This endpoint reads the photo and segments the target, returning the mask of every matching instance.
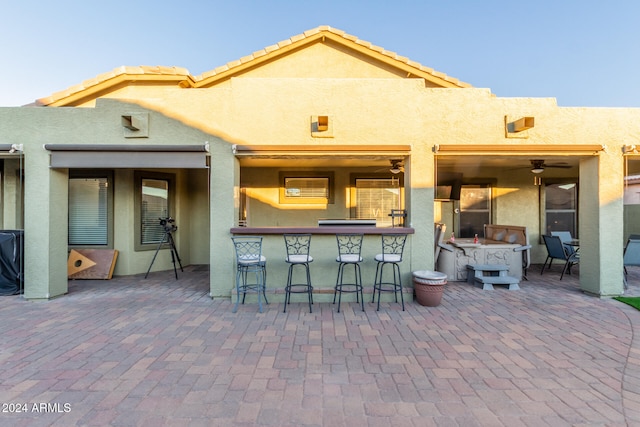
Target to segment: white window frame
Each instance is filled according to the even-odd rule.
[[[143,171],[137,171],[134,173],[135,187],[135,224],[136,230],[134,247],[136,251],[152,250],[157,249],[159,243],[164,235],[164,228],[160,223],[160,218],[172,217],[175,204],[175,174]],[[143,188],[142,184],[144,180],[151,180],[166,181],[167,185],[167,192],[166,197],[167,203],[166,208],[153,214],[149,219],[148,226],[156,229],[156,235],[157,239],[147,241],[143,241],[143,207]]]
[[[403,209],[404,203],[404,183],[403,176],[399,177],[386,174],[351,174],[351,217],[357,219],[376,219],[377,226],[382,227],[391,227],[393,223],[393,219],[390,215],[392,209]],[[365,208],[366,213],[359,204],[360,197],[358,188],[363,188],[358,186],[359,182],[363,183],[368,182],[372,183],[376,182],[380,184],[387,182],[393,184],[390,186],[371,187],[369,188],[380,190],[382,192],[376,200],[386,200],[379,207],[371,206]],[[388,197],[383,196],[385,192],[389,192]]]

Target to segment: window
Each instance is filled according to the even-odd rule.
[[[294,172],[280,172],[280,203],[287,204],[333,204],[333,172],[316,172],[296,171]]]
[[[164,227],[160,224],[160,219],[172,216],[172,211],[174,187],[174,176],[169,174],[151,173],[136,173],[136,186],[137,190],[136,211],[136,227],[138,231],[138,236],[136,243],[136,249],[141,250],[155,248],[161,242],[164,237],[165,231]]]
[[[476,234],[483,237],[484,229],[484,224],[491,224],[491,187],[486,184],[466,184],[461,187],[460,197],[459,234],[460,237],[472,237]]]
[[[329,199],[329,178],[317,178],[309,177],[307,178],[285,178],[284,189],[286,198],[316,198]]]
[[[544,187],[545,227],[547,235],[552,231],[569,231],[573,237],[578,237],[577,232],[577,208],[578,204],[577,199],[577,183],[573,182],[566,183],[546,183]]]
[[[73,246],[90,246],[107,247],[111,246],[112,203],[111,174],[95,174],[79,171],[70,172],[68,195],[68,245]]]
[[[363,178],[355,177],[353,199],[355,202],[355,218],[360,219],[373,219],[375,218],[378,226],[392,226],[392,219],[389,215],[392,209],[401,209],[401,184],[398,178]]]
[[[624,197],[624,233],[625,239],[632,234],[640,234],[640,158],[635,155],[625,157]]]

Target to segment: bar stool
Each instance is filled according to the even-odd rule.
[[[242,303],[244,304],[247,292],[254,292],[257,294],[259,310],[262,314],[262,304],[261,297],[264,296],[264,300],[268,304],[266,293],[266,258],[262,254],[262,237],[258,236],[238,236],[232,238],[235,247],[237,268],[236,279],[236,286],[237,300],[233,312],[237,311],[240,300],[240,295],[242,292]],[[255,274],[255,283],[248,283],[248,277],[249,273]]]
[[[311,234],[283,234],[287,253],[286,261],[289,265],[287,283],[285,287],[285,292],[284,313],[291,299],[291,293],[307,293],[310,312],[312,312],[313,299],[312,294],[313,288],[311,284],[309,265],[313,260],[309,253],[310,252]],[[292,283],[293,274],[295,266],[304,267],[306,274],[306,283]]]
[[[336,259],[339,264],[338,273],[334,290],[334,296],[333,303],[335,304],[336,297],[339,293],[338,300],[338,312],[340,312],[340,306],[342,293],[356,293],[356,302],[360,302],[364,312],[364,305],[363,290],[360,267],[359,263],[363,261],[361,254],[363,234],[336,234],[339,255]],[[344,283],[344,268],[348,265],[352,265],[354,269],[354,283]]]
[[[397,293],[400,292],[403,312],[405,309],[402,288],[402,284],[399,265],[402,260],[403,250],[407,236],[406,234],[383,234],[381,239],[382,243],[382,253],[376,255],[375,259],[377,263],[372,302],[375,302],[376,290],[378,294],[377,310],[379,311],[380,307],[380,302],[381,292],[394,292],[395,302],[398,303]],[[383,282],[383,271],[385,266],[390,264],[392,266],[393,278],[393,282]]]

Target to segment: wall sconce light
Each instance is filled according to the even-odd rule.
[[[317,138],[334,138],[334,130],[335,122],[330,122],[328,115],[320,115],[316,116],[311,116],[311,136]]]
[[[125,138],[143,138],[148,137],[149,117],[148,113],[131,113],[133,114],[121,115],[121,124],[123,128]]]
[[[534,127],[534,117],[523,117],[510,123],[509,124],[509,131],[515,133],[524,131]]]
[[[318,116],[317,125],[317,130],[320,131],[327,131],[329,127],[329,117],[327,116]]]
[[[140,129],[141,125],[139,122],[139,118],[134,115],[125,115],[121,116],[122,126],[132,131],[137,131]]]

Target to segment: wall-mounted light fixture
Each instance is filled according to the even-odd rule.
[[[636,145],[624,145],[623,147],[622,145],[622,150],[623,154],[637,154],[638,152]]]
[[[148,137],[148,126],[149,118],[148,113],[132,113],[132,114],[121,115],[121,124],[124,130],[124,136],[127,138],[135,138]]]
[[[531,116],[527,116],[516,119],[512,116],[508,116],[504,115],[505,137],[508,138],[512,138],[525,139],[529,137],[529,133],[526,131],[534,127],[535,123],[535,118]]]
[[[520,132],[534,127],[534,117],[523,117],[513,122],[512,121],[513,128],[513,132]]]
[[[320,131],[327,131],[329,128],[329,117],[327,116],[318,116],[317,125],[317,130]]]
[[[321,138],[333,138],[333,131],[334,123],[330,119],[328,115],[319,115],[317,116],[311,116],[311,133],[312,137]]]

